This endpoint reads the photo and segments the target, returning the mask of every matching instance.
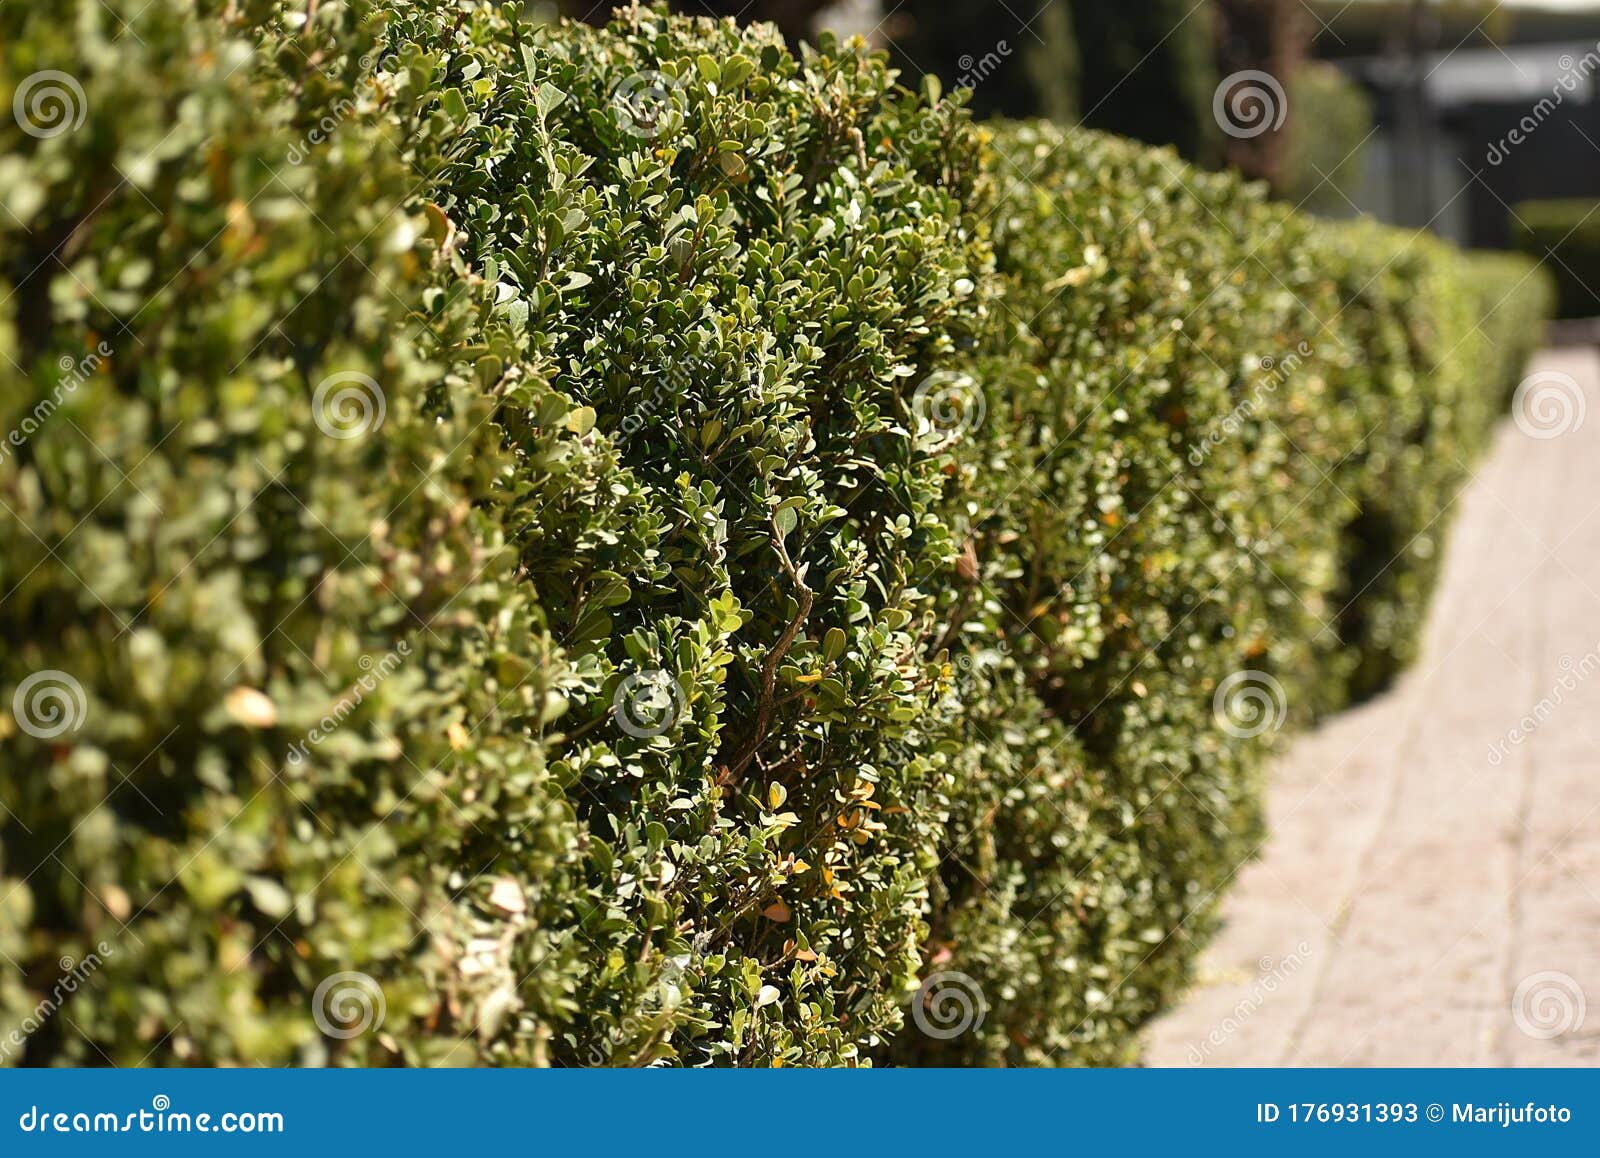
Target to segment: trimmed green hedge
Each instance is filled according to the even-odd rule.
[[[948,689],[934,644],[941,577],[957,547],[937,513],[947,478],[919,430],[913,387],[978,338],[989,256],[970,203],[979,172],[976,132],[953,110],[893,89],[883,59],[849,50],[797,61],[774,32],[638,13],[601,32],[579,27],[535,37],[488,12],[460,27],[451,9],[399,8],[391,34],[405,65],[434,100],[401,126],[434,176],[436,202],[469,233],[471,252],[511,305],[527,304],[526,333],[547,377],[596,416],[593,437],[622,456],[608,501],[518,524],[524,576],[546,605],[573,666],[550,767],[578,816],[587,874],[563,931],[590,959],[550,1049],[560,1061],[851,1061],[898,1021],[916,973],[930,851],[945,810],[932,738],[912,734]],[[525,1059],[526,1045],[508,1033],[504,1057]]]
[[[1006,306],[973,372],[995,402],[962,474],[957,504],[977,548],[985,599],[961,628],[979,662],[1000,649],[1023,673],[1029,692],[983,690],[968,709],[966,753],[930,922],[929,953],[939,967],[975,979],[990,1004],[982,1026],[948,1040],[908,1031],[895,1040],[897,1060],[941,1064],[1119,1063],[1135,1059],[1135,1029],[1178,992],[1231,876],[1260,844],[1257,789],[1277,721],[1306,721],[1380,685],[1413,655],[1441,547],[1442,519],[1536,338],[1549,291],[1520,258],[1465,258],[1442,243],[1369,224],[1335,225],[1293,215],[1232,178],[1193,171],[1171,155],[1102,136],[1020,124],[999,131],[995,241]]]
[[[31,120],[2,121],[0,424],[9,435],[0,472],[1,799],[5,810],[0,951],[25,970],[4,969],[2,1048],[10,1061],[98,1064],[375,1060],[404,1050],[417,1063],[449,1059],[475,995],[450,946],[470,943],[491,884],[476,868],[531,881],[528,922],[570,913],[570,881],[581,866],[573,811],[519,726],[554,712],[558,645],[503,529],[525,508],[609,499],[616,454],[583,438],[566,405],[514,352],[517,341],[493,309],[494,289],[433,239],[389,129],[352,87],[370,36],[312,66],[317,40],[276,31],[259,3],[237,27],[174,0],[0,11],[0,87],[10,94],[41,75],[62,97]],[[339,973],[371,974],[383,988],[333,984],[343,1012],[384,999],[384,1030],[346,1045],[318,1032],[310,995]],[[493,416],[502,407],[555,419],[523,430],[516,460],[543,464],[518,476]],[[568,987],[533,976],[519,999],[552,1019],[568,1006]],[[539,924],[517,948],[580,969],[580,953]],[[328,28],[357,14],[329,5]]]
[[[631,10],[606,29],[523,27],[504,9],[403,0],[319,4],[313,25],[279,5],[80,0],[73,14],[0,7],[0,79],[13,94],[44,69],[69,74],[81,92],[62,132],[4,123],[0,420],[19,433],[0,460],[0,696],[0,951],[23,967],[0,978],[8,1060],[37,1063],[644,1064],[1084,1063],[1130,1059],[1135,1028],[1178,991],[1221,888],[1258,834],[1254,792],[1272,740],[1220,699],[1246,670],[1276,680],[1289,715],[1305,719],[1379,683],[1411,654],[1448,504],[1489,430],[1546,302],[1519,259],[1484,261],[1375,226],[1313,224],[1162,151],[1028,124],[981,132],[951,102],[898,89],[882,58],[831,41],[797,59],[774,32]]]
[[[1513,240],[1518,248],[1544,264],[1552,273],[1557,287],[1558,315],[1563,318],[1584,319],[1600,316],[1600,204],[1592,200],[1573,199],[1520,202],[1512,212]]]

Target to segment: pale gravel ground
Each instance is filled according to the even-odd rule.
[[[1569,374],[1583,386],[1588,415],[1580,429],[1541,441],[1506,421],[1491,453],[1459,500],[1421,659],[1393,690],[1292,744],[1275,770],[1268,794],[1269,839],[1258,860],[1242,868],[1224,908],[1226,925],[1204,958],[1192,993],[1145,1035],[1149,1065],[1600,1065],[1600,356],[1590,349],[1562,349],[1543,354],[1533,369]],[[1522,744],[1507,744],[1497,766],[1489,751],[1544,700],[1554,708]],[[1520,1018],[1512,1009],[1519,986],[1529,978]]]

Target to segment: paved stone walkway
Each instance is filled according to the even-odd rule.
[[[1523,397],[1523,422],[1505,422],[1492,453],[1460,500],[1421,660],[1393,690],[1294,743],[1275,772],[1268,799],[1269,838],[1259,860],[1242,868],[1225,908],[1226,922],[1185,1002],[1149,1029],[1145,1057],[1150,1065],[1600,1065],[1600,354],[1575,348],[1546,352],[1531,370],[1543,393]],[[1570,430],[1580,400],[1587,420]]]

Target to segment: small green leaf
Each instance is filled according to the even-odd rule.
[[[540,83],[535,95],[535,106],[541,118],[546,116],[566,100],[566,92],[546,81]]]
[[[458,88],[453,87],[440,92],[440,103],[443,110],[452,121],[459,122],[466,121],[468,114],[467,106],[462,94]]]

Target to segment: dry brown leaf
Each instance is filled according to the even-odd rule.
[[[496,880],[492,886],[489,898],[490,904],[510,915],[519,915],[526,911],[526,899],[520,886],[513,878],[503,877]]]
[[[270,728],[277,723],[278,713],[274,702],[260,690],[241,685],[230,690],[225,701],[225,709],[230,717],[243,726],[260,729]]]

